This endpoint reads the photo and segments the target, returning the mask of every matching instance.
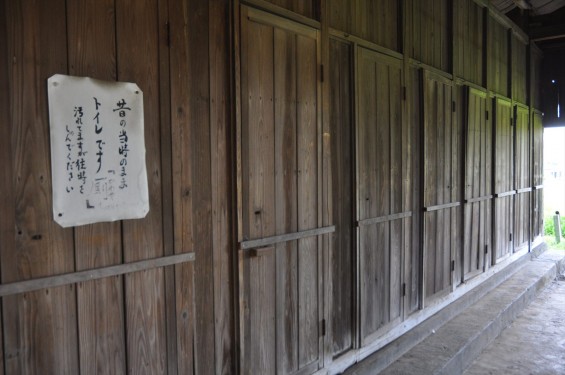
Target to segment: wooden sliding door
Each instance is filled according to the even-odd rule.
[[[514,105],[515,143],[515,182],[516,196],[515,201],[514,244],[515,250],[519,250],[529,246],[531,235],[530,231],[531,225],[531,199],[532,185],[530,162],[530,137],[529,114],[529,108],[524,105]]]
[[[409,237],[405,235],[409,227],[412,214],[408,206],[410,179],[409,160],[406,159],[409,135],[402,121],[402,61],[359,47],[356,52],[357,114],[356,150],[357,168],[357,213],[358,231],[360,336],[362,345],[369,342],[403,319],[404,299],[404,277],[403,268],[406,249],[410,244]]]
[[[487,254],[492,252],[491,232],[492,220],[491,214],[492,198],[492,130],[486,92],[472,88],[467,88],[467,96],[465,138],[464,144],[465,154],[464,189],[464,214],[463,279],[466,280],[484,271],[490,264]]]
[[[239,246],[241,358],[240,366],[242,374],[271,374],[312,373],[322,366],[324,324],[322,303],[323,299],[322,236],[334,228],[321,228],[321,149],[319,85],[319,34],[317,30],[252,8],[241,6],[240,104],[241,121],[238,133],[238,172]]]
[[[424,189],[423,193],[424,211],[423,238],[424,303],[428,305],[429,299],[449,293],[453,289],[456,253],[460,247],[461,218],[460,185],[460,165],[462,154],[460,125],[456,112],[455,89],[451,80],[423,70],[424,125],[423,138],[423,158],[424,164],[423,173]]]
[[[494,235],[495,248],[493,261],[496,263],[512,254],[513,250],[514,206],[514,137],[512,113],[513,112],[511,100],[497,97],[493,100],[494,111],[495,133],[495,164],[494,181],[495,205],[494,226],[495,230]]]

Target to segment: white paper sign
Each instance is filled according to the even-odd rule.
[[[143,94],[137,85],[132,83],[112,82],[101,81],[85,77],[75,77],[57,74],[48,79],[48,94],[50,119],[51,159],[53,184],[53,210],[54,220],[63,227],[68,227],[106,221],[140,218],[145,217],[149,210],[144,135]]]

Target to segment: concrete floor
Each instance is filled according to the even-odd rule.
[[[510,374],[522,375],[527,374],[565,374],[565,276],[561,275],[539,294],[535,299],[497,339],[476,359],[468,370],[464,372],[465,375]]]

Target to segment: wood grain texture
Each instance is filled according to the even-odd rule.
[[[150,206],[150,211],[144,219],[123,222],[124,261],[128,262],[162,256],[163,252],[161,197],[160,130],[159,95],[159,11],[157,2],[150,0],[141,2],[128,0],[116,1],[116,32],[118,79],[122,81],[136,82],[144,93],[145,144]],[[167,347],[165,321],[165,308],[164,269],[157,269],[126,275],[125,286],[127,371],[140,374],[162,374],[167,372]]]
[[[487,118],[486,114],[489,110],[486,93],[475,89],[468,89],[467,100],[465,142],[464,199],[465,199],[463,225],[464,230],[463,261],[463,279],[466,280],[482,272],[490,263],[487,257],[483,256],[486,252],[491,253],[491,199],[478,199],[488,197],[492,192],[491,182],[492,146],[492,131],[491,122]],[[472,203],[466,202],[473,199]]]
[[[408,151],[406,156],[411,155],[409,159],[412,163],[411,174],[407,178],[407,188],[411,190],[404,210],[413,210],[412,218],[408,221],[406,233],[408,237],[406,241],[412,247],[406,252],[405,269],[406,296],[405,313],[407,315],[418,310],[420,301],[421,249],[420,227],[423,214],[422,210],[416,209],[418,207],[423,207],[422,196],[422,181],[421,170],[423,163],[421,138],[423,134],[422,123],[422,94],[420,86],[420,73],[418,69],[407,68],[405,78],[407,93],[405,123],[407,127],[407,135],[410,139]]]
[[[515,231],[514,240],[515,248],[517,249],[528,244],[530,240],[530,228],[531,204],[530,200],[531,192],[519,192],[521,189],[530,188],[532,180],[531,175],[531,167],[530,162],[531,158],[530,151],[530,125],[529,127],[530,112],[527,106],[514,106],[515,130],[515,153],[514,157],[515,163],[515,188],[518,192],[515,198],[515,214],[514,225]]]
[[[317,70],[318,62],[316,33],[290,22],[242,7],[242,69],[241,74],[242,100],[242,155],[243,219],[243,238],[251,240],[285,235],[319,228],[319,175],[318,83]],[[321,355],[319,343],[320,312],[318,297],[322,291],[319,249],[317,235],[277,243],[273,246],[247,252],[243,259],[243,279],[241,295],[247,308],[242,311],[244,336],[242,366],[242,373],[287,373],[302,372],[317,368]],[[252,18],[246,18],[248,12],[252,12]]]
[[[14,193],[12,181],[12,170],[13,166],[12,157],[11,131],[10,120],[10,105],[8,71],[7,66],[3,66],[0,70],[0,181],[9,182],[0,185],[3,193],[0,196],[0,212],[6,213],[15,212],[13,197]],[[14,221],[14,215],[4,214],[0,216],[0,242],[3,246],[11,251],[15,250]],[[0,8],[2,12],[0,15],[0,61],[8,61],[7,41],[6,32],[7,32],[6,5],[4,0],[0,1]],[[0,298],[0,375],[4,375],[5,364],[4,357],[4,337],[3,330],[4,320],[2,319],[3,311],[3,302]],[[3,282],[2,275],[2,267],[0,267],[0,282]],[[0,260],[2,255],[0,251]]]
[[[435,67],[444,71],[450,71],[451,59],[451,37],[450,32],[452,19],[448,16],[451,11],[451,2],[446,0],[412,0],[406,2],[406,10],[410,15],[412,22],[409,35],[411,39],[409,50],[407,52],[409,56],[428,65]]]
[[[298,232],[298,208],[296,204],[298,197],[297,171],[298,167],[297,160],[297,104],[297,68],[296,63],[298,56],[296,34],[284,30],[274,29],[274,58],[279,64],[275,63],[274,68],[275,152],[275,186],[276,234]],[[277,372],[282,373],[290,373],[299,369],[299,348],[295,344],[299,338],[298,297],[298,241],[290,241],[278,244],[276,248],[277,276],[277,299],[276,303],[277,327],[276,349],[281,358],[277,362]]]
[[[533,142],[532,159],[532,186],[539,186],[543,184],[543,116],[541,112],[537,111],[533,111],[532,116],[532,138]],[[533,228],[532,239],[543,235],[543,189],[537,189],[534,191],[533,204]]]
[[[320,139],[318,132],[317,115],[317,72],[318,68],[317,53],[317,40],[297,34],[296,39],[296,47],[297,97],[298,101],[297,112],[297,166],[298,170],[297,183],[298,229],[303,230],[316,228],[318,223],[318,143]],[[298,333],[299,367],[305,367],[320,357],[318,342],[319,337],[318,300],[318,281],[321,277],[318,260],[318,237],[312,237],[298,240],[298,319],[300,323],[300,328]]]
[[[380,217],[401,212],[403,207],[402,190],[402,142],[403,132],[401,110],[402,68],[398,60],[387,57],[363,48],[357,48],[357,93],[359,100],[357,107],[357,197],[358,220]],[[404,313],[401,295],[404,264],[403,221],[392,220],[370,225],[364,225],[359,228],[360,236],[359,251],[361,262],[360,266],[361,320],[361,338],[363,344],[369,342],[371,336],[383,331],[402,319]]]
[[[483,44],[484,34],[484,8],[472,0],[459,0],[454,3],[454,44],[455,48],[454,59],[454,74],[466,80],[479,85],[484,85],[483,69],[485,48]]]
[[[489,15],[488,20],[487,51],[487,87],[493,91],[504,96],[509,96],[509,69],[510,64],[509,59],[509,47],[508,30],[502,25],[497,22],[493,17]]]
[[[160,129],[162,191],[162,217],[163,239],[163,253],[165,257],[175,257],[174,238],[174,212],[173,189],[172,146],[172,130],[170,65],[170,43],[169,0],[163,0],[158,2],[159,57],[159,94],[160,120],[162,125]],[[176,284],[176,271],[174,266],[164,267],[165,289],[165,312],[167,347],[167,370],[169,375],[177,375],[179,361],[177,335],[178,330],[177,317]],[[195,254],[191,252],[192,258]],[[183,258],[183,254],[178,254]]]
[[[215,348],[214,319],[214,264],[212,210],[212,184],[211,167],[212,158],[211,143],[210,70],[209,29],[210,13],[209,2],[205,0],[189,2],[188,23],[188,51],[204,51],[200,54],[189,53],[188,72],[190,83],[188,90],[188,105],[192,139],[191,150],[192,171],[193,181],[199,182],[192,185],[192,232],[196,255],[196,260],[194,272],[194,287],[195,327],[194,354],[196,358],[195,373],[200,374],[214,374],[216,357]]]
[[[529,88],[530,90],[529,103],[533,108],[537,109],[541,108],[541,93],[540,88],[542,80],[542,69],[543,53],[537,46],[534,42],[531,42],[529,46],[530,56],[530,77]]]
[[[494,193],[503,193],[514,189],[514,139],[513,116],[513,109],[510,101],[502,98],[495,98],[495,105],[494,121],[495,129],[495,176]]]
[[[243,206],[244,239],[252,239],[275,235],[274,175],[274,148],[273,77],[274,32],[273,27],[253,22],[247,22],[247,8],[242,8],[241,52],[242,118],[242,163],[244,208]],[[241,313],[244,329],[242,333],[244,341],[242,350],[241,367],[242,373],[276,373],[275,341],[276,337],[276,302],[275,255],[273,251],[268,254],[252,259],[244,257],[243,290],[243,298],[247,307]]]
[[[332,315],[331,319],[333,338],[333,354],[337,355],[352,347],[353,319],[353,226],[353,178],[352,173],[353,153],[352,142],[353,131],[352,94],[352,46],[334,39],[330,39],[330,71],[329,77],[331,89],[330,94],[330,115],[332,162],[332,183],[334,218],[336,229],[333,239],[331,253],[332,281]]]
[[[400,42],[401,38],[398,27],[401,18],[401,14],[399,8],[399,2],[392,0],[358,0],[354,1],[342,0],[333,0],[329,2],[329,21],[330,27],[356,36],[383,47],[396,51],[400,51],[401,47]]]
[[[513,99],[525,104],[529,97],[528,89],[527,54],[527,45],[523,43],[512,33],[511,42],[511,62],[512,78],[511,82],[512,90],[512,97]]]
[[[494,98],[495,151],[495,172],[494,193],[503,193],[514,190],[514,138],[513,117],[513,109],[510,101],[502,98]],[[514,215],[514,196],[505,196],[507,197],[495,198],[495,244],[496,261],[512,253],[514,247],[512,239],[514,231],[513,219]]]
[[[265,0],[268,2],[290,11],[297,13],[305,17],[313,19],[319,19],[318,10],[318,2],[314,0]]]
[[[3,3],[6,20],[7,42],[7,53],[12,63],[8,65],[10,125],[5,124],[2,148],[12,155],[2,159],[2,168],[6,168],[10,176],[2,181],[2,190],[12,201],[2,216],[12,216],[10,228],[2,228],[3,232],[10,237],[0,250],[2,283],[10,282],[74,271],[72,229],[61,229],[52,219],[51,204],[51,174],[49,162],[49,131],[46,90],[43,83],[53,74],[67,72],[66,27],[65,6],[64,1],[47,1],[39,3],[31,1]],[[74,286],[43,290],[3,299],[4,338],[5,370],[7,374],[32,373],[75,373],[79,372],[78,363],[76,299]]]
[[[126,371],[123,293],[123,281],[121,277],[112,277],[91,282],[79,283],[77,287],[81,373],[86,374],[104,372],[122,374]],[[107,0],[94,3],[87,1],[71,2],[67,7],[68,28],[67,26],[69,71],[70,75],[85,76],[112,81],[116,79],[116,57],[114,0]],[[76,270],[83,270],[118,264],[122,262],[121,239],[121,227],[119,222],[81,226],[74,230]],[[102,103],[108,105],[113,103]]]
[[[174,253],[180,253],[194,250],[193,231],[193,212],[192,141],[193,137],[190,119],[190,106],[188,102],[189,92],[192,77],[189,73],[190,52],[189,45],[189,13],[191,9],[188,1],[169,1],[170,51],[171,105],[171,138],[172,168],[173,182],[172,186],[174,225]],[[181,374],[192,374],[195,366],[194,349],[194,323],[195,319],[194,304],[194,263],[175,266],[176,312],[176,336],[178,356],[177,370]]]
[[[215,373],[221,375],[235,373],[234,355],[236,350],[233,344],[234,307],[232,297],[234,276],[232,270],[232,240],[231,236],[232,222],[231,216],[232,211],[231,166],[231,124],[230,120],[231,110],[229,62],[231,51],[229,47],[230,37],[230,7],[229,2],[221,1],[211,1],[209,10],[210,92],[210,147],[208,151],[211,156],[212,216],[212,243],[214,268],[214,321],[215,343]]]
[[[456,119],[454,89],[451,82],[428,72],[424,72],[423,96],[424,100],[424,131],[423,146],[424,158],[423,162],[424,186],[423,199],[424,207],[443,205],[448,205],[446,208],[424,213],[424,250],[425,261],[424,282],[425,298],[429,298],[439,294],[444,294],[451,291],[453,282],[452,273],[452,262],[455,258],[455,247],[460,230],[456,214],[457,210],[449,206],[453,203],[457,203],[459,198],[458,186],[459,166],[462,156],[462,149],[458,147],[460,136],[459,123]]]

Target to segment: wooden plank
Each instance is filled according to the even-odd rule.
[[[510,191],[501,193],[495,193],[494,196],[496,198],[500,198],[505,197],[512,196],[516,194],[516,190],[514,190]]]
[[[309,230],[302,231],[263,238],[254,240],[244,241],[240,243],[240,249],[244,250],[259,247],[267,246],[285,242],[288,242],[307,238],[335,232],[335,226],[329,226],[327,227],[317,228]]]
[[[389,70],[389,96],[390,104],[388,110],[390,114],[390,159],[390,212],[391,214],[403,212],[402,204],[403,202],[402,192],[403,182],[402,170],[403,164],[403,150],[402,103],[402,95],[401,90],[403,90],[402,77],[402,70],[391,67]],[[402,230],[402,227],[397,227],[398,230]]]
[[[265,9],[279,15],[285,16],[291,12],[299,14],[303,19],[320,19],[317,10],[317,3],[312,0],[308,0],[304,1],[300,0],[245,0],[242,2],[261,8]]]
[[[175,225],[173,187],[173,166],[172,158],[173,154],[172,143],[171,84],[170,80],[171,62],[169,50],[170,46],[169,0],[165,0],[158,3],[159,25],[159,53],[160,57],[159,76],[160,85],[159,90],[159,107],[169,109],[160,111],[160,120],[162,124],[160,138],[161,142],[162,206],[164,256],[175,254]],[[177,330],[177,307],[175,277],[175,267],[165,267],[165,298],[166,312],[167,362],[168,375],[177,375],[179,358],[178,353]]]
[[[411,219],[407,219],[408,224],[406,229],[408,238],[407,244],[410,248],[406,255],[405,268],[404,274],[407,294],[407,299],[405,307],[405,316],[415,311],[419,308],[421,295],[420,290],[422,248],[421,243],[421,225],[423,213],[415,207],[423,207],[421,181],[423,181],[422,170],[421,133],[421,123],[420,76],[418,70],[413,68],[407,68],[405,79],[407,90],[406,110],[405,123],[408,127],[407,132],[410,139],[410,150],[412,165],[411,174],[407,180],[411,182],[406,184],[409,191],[407,194],[409,200],[405,209],[409,208],[413,210],[413,215]]]
[[[485,196],[474,198],[468,199],[463,202],[467,203],[472,203],[481,202],[483,201],[492,199],[495,196],[491,195],[487,195]]]
[[[231,181],[231,160],[230,131],[231,121],[230,68],[229,64],[231,53],[230,44],[231,36],[230,7],[229,3],[219,1],[209,2],[210,74],[210,137],[211,145],[208,151],[211,155],[212,217],[212,244],[214,264],[214,299],[215,359],[215,374],[226,375],[236,372],[234,359],[236,351],[233,342],[234,309],[232,298],[234,274],[232,270],[232,235],[231,200],[232,196]]]
[[[9,83],[7,66],[0,68],[0,182],[0,188],[3,192],[0,196],[0,212],[4,213],[0,218],[0,242],[2,246],[10,251],[14,251],[15,247],[15,237],[13,233],[15,226],[15,218],[13,214],[15,211],[12,169],[13,170],[12,146],[11,142],[10,109]],[[7,32],[6,5],[5,0],[0,0],[0,7],[3,11],[0,17],[0,28],[1,32],[0,41],[0,61],[8,61],[8,52],[6,32]],[[0,375],[4,375],[5,364],[4,357],[4,353],[3,312],[3,300],[0,298]],[[0,265],[0,283],[3,282],[2,273],[2,268]],[[2,253],[0,250],[0,261],[2,258]]]
[[[242,8],[241,53],[242,116],[242,172],[244,204],[243,212],[244,228],[243,237],[247,239],[261,238],[275,235],[274,177],[274,141],[275,143],[273,100],[274,93],[273,70],[274,59],[273,40],[274,34],[273,27],[247,20],[247,8]],[[243,290],[244,298],[249,307],[242,311],[244,346],[241,367],[243,373],[276,373],[276,325],[272,323],[276,320],[276,280],[275,276],[276,258],[272,255],[251,259],[244,257]]]
[[[373,123],[376,131],[375,138],[375,142],[369,146],[375,150],[375,155],[368,167],[375,170],[372,185],[374,189],[372,192],[374,198],[374,205],[372,205],[372,217],[377,217],[391,214],[391,203],[390,199],[391,179],[391,149],[390,138],[392,117],[396,115],[390,112],[391,101],[395,100],[391,96],[391,87],[394,83],[390,81],[390,75],[389,67],[383,63],[376,62],[375,66],[376,74],[376,93],[375,102],[376,112],[373,118]]]
[[[360,220],[357,222],[357,226],[363,226],[370,225],[387,221],[391,221],[405,218],[413,216],[411,211],[408,212],[404,212],[373,218],[363,219],[365,220]]]
[[[299,370],[298,337],[299,324],[298,313],[298,269],[299,265],[298,254],[298,238],[304,238],[304,233],[300,236],[289,237],[289,234],[297,234],[298,229],[297,184],[298,167],[297,160],[297,66],[296,62],[298,57],[296,35],[285,30],[274,29],[274,62],[274,85],[275,135],[275,186],[276,236],[254,241],[276,244],[276,283],[277,287],[276,306],[276,337],[277,369],[278,373],[291,373]],[[240,248],[245,248],[250,241],[241,242]]]
[[[424,207],[424,211],[427,212],[429,212],[444,209],[448,208],[457,207],[461,205],[461,202],[452,202],[454,203],[449,203],[438,205],[426,207]]]
[[[210,42],[209,31],[210,13],[209,2],[205,0],[189,1],[188,20],[188,45],[189,51],[188,74],[191,83],[188,90],[189,122],[191,127],[192,143],[192,177],[194,182],[192,186],[192,232],[196,253],[196,261],[194,265],[194,305],[195,315],[194,352],[195,360],[194,373],[199,374],[211,374],[215,372],[215,361],[217,357],[215,342],[215,335],[210,333],[215,332],[214,311],[214,270],[213,230],[212,217],[212,195],[211,156],[215,151],[211,149],[211,133],[210,68]],[[208,51],[208,54],[194,54],[190,55],[191,51]]]
[[[372,123],[376,115],[373,101],[376,96],[375,83],[375,72],[374,65],[368,62],[361,53],[358,53],[357,82],[359,92],[357,124],[357,154],[358,170],[357,181],[358,219],[359,220],[377,216],[372,214],[371,208],[374,204],[370,185],[375,179],[373,177],[374,171],[370,166],[371,160],[374,158],[373,153],[375,148],[369,145],[376,140]]]
[[[513,189],[514,181],[513,165],[514,155],[513,145],[514,141],[512,122],[512,109],[511,102],[498,98],[496,99],[495,116],[496,131],[495,136],[495,189],[496,193],[509,191]]]
[[[249,20],[250,21],[272,26],[276,28],[286,29],[310,38],[317,38],[317,28],[319,28],[317,23],[313,25],[310,23],[292,22],[280,16],[251,7],[246,7],[246,14]]]
[[[122,264],[91,269],[82,271],[39,278],[22,281],[7,283],[0,285],[0,297],[4,297],[19,294],[55,287],[64,286],[70,286],[77,283],[82,283],[89,281],[104,279],[131,273],[151,270],[177,264],[194,261],[195,257],[194,253],[183,253],[175,255],[161,257]]]
[[[317,44],[316,40],[297,34],[297,64],[296,68],[297,76],[297,144],[298,156],[297,160],[298,172],[298,230],[312,229],[318,226],[318,144],[319,138],[318,133],[317,110]],[[318,287],[318,282],[320,266],[318,262],[318,237],[310,237],[298,240],[298,283],[299,287],[298,298],[298,318],[300,328],[298,332],[298,352],[299,366],[303,367],[318,359],[320,355],[318,342],[319,336],[319,325],[317,296],[319,292]]]
[[[136,82],[144,92],[145,143],[147,152],[146,163],[148,174],[149,197],[151,209],[147,216],[141,220],[123,222],[124,261],[129,262],[163,256],[161,196],[160,132],[159,97],[159,45],[158,4],[155,0],[142,3],[130,0],[117,0],[116,5],[116,32],[118,80]],[[126,275],[125,285],[126,315],[127,371],[135,373],[163,374],[167,372],[167,356],[160,353],[166,353],[167,347],[165,318],[165,304],[164,273],[162,268]]]
[[[331,252],[331,261],[332,305],[331,314],[332,354],[337,355],[351,348],[353,343],[353,275],[353,229],[351,224],[353,220],[353,208],[354,200],[352,171],[353,155],[352,90],[351,72],[352,68],[352,47],[335,39],[330,39],[329,46],[330,65],[329,84],[330,104],[329,108],[330,116],[332,188],[333,221],[336,227]]]
[[[79,283],[77,293],[80,346],[80,361],[81,373],[89,374],[95,371],[125,373],[126,369],[125,336],[123,296],[123,280],[119,278],[106,278],[93,282]],[[114,0],[106,0],[94,3],[85,1],[73,2],[67,5],[68,34],[69,74],[79,76],[88,76],[111,81],[116,79],[116,60]],[[74,236],[75,246],[75,259],[77,271],[102,267],[121,263],[122,258],[120,222],[98,224],[76,227]],[[92,44],[85,42],[92,40]],[[112,103],[102,103],[108,105]]]
[[[516,36],[512,34],[511,40],[512,46],[511,44],[512,61],[511,65],[512,75],[512,99],[525,103],[529,95],[527,91],[527,81],[528,77],[527,68],[527,47],[525,43],[520,42]]]
[[[193,199],[192,158],[192,130],[189,118],[190,106],[187,99],[190,94],[189,90],[192,78],[189,73],[190,50],[189,46],[189,3],[185,1],[169,1],[169,20],[170,46],[169,56],[170,60],[171,140],[172,198],[174,220],[173,224],[174,240],[174,253],[178,254],[188,251],[193,251],[193,216],[192,203]],[[195,366],[194,349],[194,324],[195,318],[193,302],[194,296],[194,263],[175,265],[175,284],[176,340],[177,362],[174,368],[169,368],[169,371],[177,370],[179,374],[192,374]]]
[[[10,104],[9,115],[10,125],[3,126],[2,150],[11,153],[2,159],[2,168],[7,168],[8,178],[2,180],[2,193],[13,202],[8,204],[2,216],[9,216],[3,224],[11,224],[10,228],[2,228],[3,233],[14,239],[3,242],[0,250],[2,283],[7,283],[73,271],[75,266],[73,252],[72,229],[62,229],[52,220],[51,203],[51,175],[49,161],[49,129],[46,90],[43,84],[50,75],[67,71],[66,17],[64,1],[21,2],[4,2],[2,17],[6,17],[7,53],[11,62],[7,67]],[[2,299],[3,322],[11,322],[3,326],[4,371],[11,374],[30,373],[79,373],[75,286],[50,289]]]

